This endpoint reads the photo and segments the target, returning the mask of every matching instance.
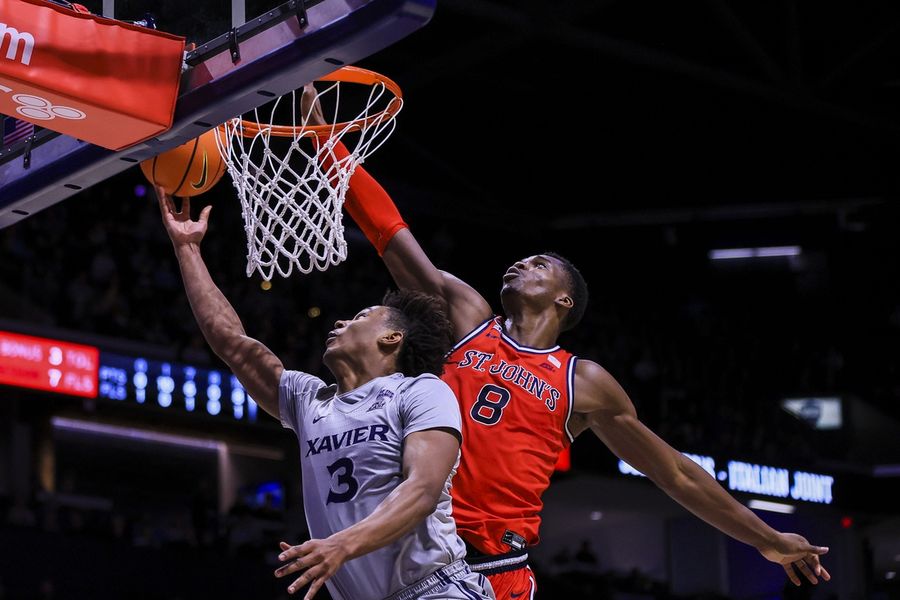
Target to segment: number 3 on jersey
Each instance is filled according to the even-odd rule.
[[[333,477],[337,474],[336,481],[337,487],[345,487],[344,491],[338,492],[331,488],[329,491],[326,504],[337,503],[343,503],[351,500],[359,489],[359,482],[353,477],[354,465],[352,460],[346,457],[339,459],[327,467],[329,474]]]
[[[470,414],[473,420],[488,426],[494,425],[500,421],[504,407],[509,403],[511,395],[508,390],[500,386],[492,384],[487,384],[482,388],[478,394],[476,403],[472,407]]]

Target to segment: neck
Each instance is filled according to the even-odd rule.
[[[392,374],[396,371],[395,365],[391,362],[380,360],[368,362],[364,360],[357,361],[340,358],[327,366],[335,377],[338,395],[358,388],[376,378]]]
[[[556,344],[559,334],[559,320],[554,311],[545,309],[539,311],[531,310],[526,306],[517,306],[507,310],[504,325],[507,334],[519,344],[534,348],[549,348]]]

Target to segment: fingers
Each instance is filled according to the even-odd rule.
[[[279,545],[282,551],[278,558],[283,561],[291,561],[275,571],[276,577],[282,577],[294,573],[306,570],[287,588],[288,594],[294,594],[305,586],[310,586],[303,600],[311,600],[337,568],[328,566],[328,560],[322,553],[316,551],[317,547],[314,539],[298,546],[292,546],[282,541]]]
[[[283,551],[277,558],[283,562],[298,558],[307,553],[307,543],[301,544],[302,545],[291,546],[285,542],[281,542],[280,545]]]
[[[305,600],[312,600],[312,599],[324,583],[327,578],[316,578],[312,583],[304,599]]]
[[[820,577],[827,582],[832,578],[829,573],[821,564],[818,554],[812,554],[806,558],[805,561],[811,568],[815,575]]]
[[[303,125],[320,126],[326,124],[319,98],[319,93],[316,89],[313,82],[304,86],[301,98],[301,105]]]
[[[166,197],[169,197],[165,190],[162,186],[158,185],[154,185],[153,187],[158,198],[161,200]]]
[[[199,217],[199,221],[204,224],[208,223],[209,216],[212,209],[212,205],[206,205],[201,212]]]
[[[809,556],[805,557],[805,561],[811,568],[815,575],[819,575],[821,570],[821,566],[819,560],[818,555],[814,554],[810,554]]]
[[[801,586],[801,580],[794,571],[792,564],[788,564],[786,565],[782,565],[788,577],[792,583],[796,586]]]
[[[809,566],[805,561],[801,559],[793,563],[807,579],[814,585],[818,583],[818,579]]]
[[[295,580],[287,589],[290,595],[299,590],[306,585],[315,577],[312,575],[311,571],[307,571]]]
[[[312,561],[308,561],[304,564],[304,558],[299,558],[290,563],[279,568],[274,573],[277,578],[280,578],[300,571],[309,567]]]
[[[178,221],[182,220],[179,213],[175,209],[174,203],[172,198],[168,196],[159,196],[159,203],[160,209],[164,223],[168,231],[172,229]]]
[[[831,574],[819,563],[817,555],[813,555],[805,559],[798,560],[783,566],[789,578],[795,586],[801,586],[801,580],[794,570],[795,568],[801,572],[809,582],[815,585],[819,582],[818,577],[820,577],[825,581],[831,581]]]
[[[804,543],[803,548],[801,548],[801,552],[808,554],[817,555],[815,556],[822,555],[828,553],[829,549],[828,547],[815,546],[808,543]]]
[[[159,186],[155,186],[156,193],[160,209],[164,217],[171,211],[171,198],[165,193],[164,189]]]
[[[280,567],[274,572],[275,576],[280,578],[307,568],[311,566],[314,561],[308,560],[304,563],[304,559],[309,552],[307,544],[295,546],[291,546],[285,542],[281,542],[282,553],[278,557],[282,562],[292,561]]]
[[[290,585],[287,590],[291,595],[305,586],[311,584],[304,600],[308,600],[312,598],[328,577],[326,569],[319,565],[308,570]]]
[[[165,191],[165,190],[162,186],[156,185],[154,187],[160,203],[160,207],[164,215],[169,214],[173,216],[178,216],[182,213],[176,210],[173,197]]]
[[[820,577],[825,581],[830,581],[831,577],[829,572],[821,565],[820,556],[825,554],[829,551],[829,547],[809,546],[808,555],[798,562],[810,568],[811,573],[807,574],[801,567],[801,570],[813,584],[819,583],[815,577]]]

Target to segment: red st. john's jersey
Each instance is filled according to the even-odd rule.
[[[461,340],[450,353],[442,379],[451,387],[459,401],[462,418],[463,445],[460,465],[452,483],[453,513],[459,533],[467,542],[485,554],[504,554],[515,548],[502,541],[507,530],[522,537],[530,545],[537,544],[543,493],[548,486],[559,454],[573,440],[567,428],[572,408],[576,357],[557,346],[546,349],[533,349],[518,344],[503,331],[500,317],[495,317],[482,324]]]

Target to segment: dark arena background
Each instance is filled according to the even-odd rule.
[[[365,166],[383,184],[435,263],[484,292],[497,311],[503,271],[520,257],[552,249],[571,259],[583,272],[592,293],[585,320],[560,340],[563,347],[601,363],[624,385],[644,422],[675,447],[689,454],[766,522],[825,546],[832,582],[793,587],[780,567],[693,517],[588,434],[579,437],[545,497],[541,542],[531,553],[540,599],[814,599],[885,600],[900,598],[900,7],[885,0],[864,3],[576,0],[549,3],[490,0],[440,0],[431,24],[359,64],[395,78],[407,98],[394,135]],[[273,578],[279,541],[307,540],[296,437],[258,409],[209,349],[194,322],[152,191],[134,167],[0,231],[0,419],[0,599],[284,599],[287,582]],[[392,283],[376,254],[348,218],[349,260],[325,272],[271,281],[245,277],[246,248],[239,207],[229,177],[193,203],[215,206],[203,252],[214,278],[241,317],[249,335],[264,341],[288,366],[330,378],[320,362],[326,336],[335,321],[379,300]],[[159,28],[200,42],[225,30],[227,2],[153,2]],[[37,390],[15,384],[34,347],[80,357],[72,371],[52,376]],[[142,19],[140,1],[117,6],[117,18]],[[268,7],[250,2],[247,17]]]

